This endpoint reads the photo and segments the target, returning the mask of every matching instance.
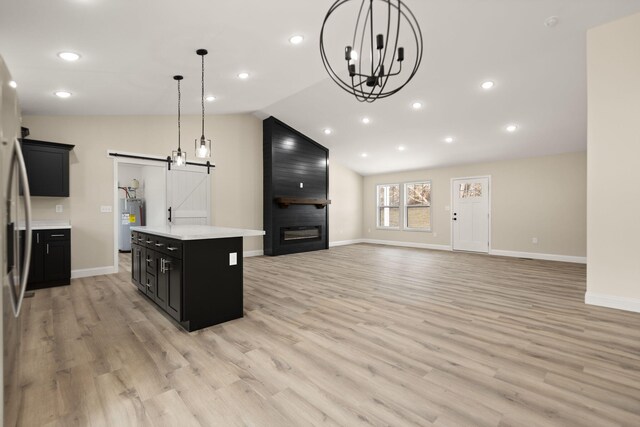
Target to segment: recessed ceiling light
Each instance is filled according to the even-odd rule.
[[[402,146],[398,146],[397,149],[399,151],[405,151],[406,147]]]
[[[215,101],[216,99],[216,97],[211,95],[206,97],[206,101],[211,102]]]
[[[243,80],[248,78],[249,76],[250,75],[246,72],[242,72],[238,74],[238,78],[243,79]]]
[[[492,89],[494,86],[494,82],[492,81],[486,81],[481,84],[481,87],[486,90]]]
[[[445,140],[446,143],[452,143],[454,142],[454,138],[452,137],[446,137]]]
[[[423,106],[424,105],[420,102],[414,102],[412,105],[413,109],[416,109],[417,110],[422,108]]]
[[[370,119],[368,117],[364,117],[363,119],[362,117],[362,123],[364,124],[368,124],[370,123]]]
[[[514,124],[509,124],[511,125],[506,126],[506,130],[511,133],[515,132],[518,128],[518,125]]]
[[[368,154],[366,153],[363,153],[362,152],[361,157],[365,158],[368,157]]]
[[[303,42],[304,41],[304,37],[301,35],[294,35],[289,38],[289,42],[292,44],[297,45]]]
[[[58,52],[58,57],[66,61],[72,62],[78,60],[80,57],[80,55],[76,53],[72,52],[60,52],[59,54]]]
[[[57,97],[62,98],[68,98],[72,95],[70,92],[66,91],[57,91],[54,93]]]
[[[332,134],[332,130],[328,128],[325,128],[323,131],[323,132],[325,135],[329,135]]]
[[[17,88],[17,83],[14,81],[12,80],[8,82],[8,85],[12,88]]]

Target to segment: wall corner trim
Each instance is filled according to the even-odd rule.
[[[551,254],[540,253],[526,252],[512,251],[502,250],[496,250],[492,249],[488,254],[495,256],[500,256],[522,258],[528,258],[540,260],[556,261],[574,263],[583,264],[587,264],[587,258],[585,257]]]
[[[591,292],[585,292],[585,304],[609,308],[622,310],[640,313],[640,299],[622,297],[613,295],[595,293]]]
[[[244,258],[261,256],[265,255],[263,250],[254,250],[252,251],[243,251],[243,256]]]
[[[71,270],[71,279],[75,279],[89,277],[104,275],[112,274],[116,273],[116,268],[113,266],[105,266],[107,267],[102,267],[83,269]]]

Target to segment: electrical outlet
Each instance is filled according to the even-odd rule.
[[[235,253],[229,253],[229,265],[232,266],[237,265],[237,252],[233,252]]]
[[[56,213],[62,213],[63,211],[63,205],[56,205],[55,208]]]
[[[532,240],[532,244],[538,244],[538,239],[537,237],[533,237]]]
[[[100,208],[101,213],[111,213],[112,211],[112,206],[106,205],[102,205]]]

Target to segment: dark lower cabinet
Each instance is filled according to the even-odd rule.
[[[144,247],[137,245],[132,245],[132,281],[141,291],[146,292],[146,285],[142,276],[142,272],[144,269],[144,256],[143,258]]]
[[[175,320],[180,320],[181,316],[181,305],[182,301],[181,294],[182,260],[169,257],[165,263],[167,269],[164,275],[163,284],[166,291],[166,310]]]
[[[27,284],[27,289],[32,290],[65,285],[70,285],[71,271],[70,229],[57,229],[55,230],[36,230],[32,231],[32,246],[29,273]]]
[[[242,256],[242,237],[188,241],[176,240],[133,231],[132,236],[132,280],[136,287],[164,311],[189,331],[199,329],[243,316]],[[229,253],[237,253],[237,265],[229,266]]]

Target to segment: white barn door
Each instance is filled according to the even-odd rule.
[[[168,210],[167,215],[168,224],[173,225],[210,225],[210,199],[211,193],[210,174],[207,173],[207,168],[195,166],[189,166],[176,168],[174,165],[167,173],[167,206]]]

